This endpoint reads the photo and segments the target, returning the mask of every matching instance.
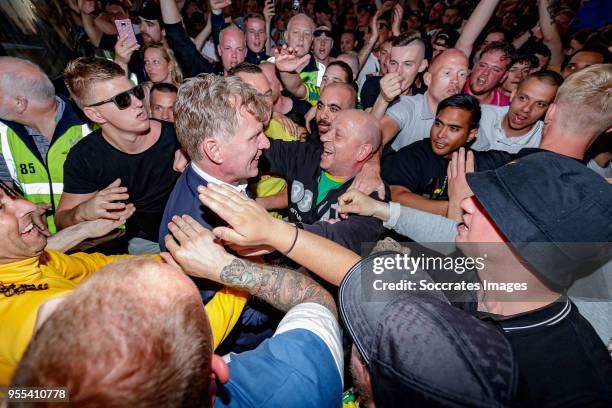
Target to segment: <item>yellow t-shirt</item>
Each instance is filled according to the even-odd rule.
[[[5,287],[11,284],[49,285],[47,290],[30,290],[7,297],[4,293],[0,293],[0,386],[7,386],[11,376],[32,337],[39,308],[46,301],[69,293],[82,281],[107,264],[131,256],[127,255],[108,256],[100,254],[79,253],[67,255],[47,248],[41,256],[30,258],[0,266],[0,281]],[[215,348],[225,338],[237,321],[248,298],[246,293],[225,288],[219,291],[206,306],[213,334]]]
[[[286,186],[286,182],[283,178],[267,175],[262,175],[256,186],[256,197],[267,197],[280,193]],[[272,119],[264,132],[267,137],[277,140],[290,141],[296,141],[296,138],[292,135],[283,127],[281,123],[274,119]],[[276,216],[276,212],[270,212]]]

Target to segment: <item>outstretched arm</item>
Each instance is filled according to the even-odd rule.
[[[332,296],[309,276],[290,269],[272,265],[258,264],[241,259],[234,258],[231,262],[223,267],[220,274],[220,283],[233,287],[245,290],[278,309],[285,312],[297,305],[303,303],[318,303],[329,309],[337,317],[337,310]]]
[[[298,73],[303,67],[307,65],[310,58],[309,53],[300,58],[299,59],[294,49],[283,46],[280,52],[276,52],[275,59],[275,64],[280,74],[281,80],[286,90],[298,98],[302,99],[307,96],[307,90]]]
[[[243,197],[234,191],[227,188],[209,184],[208,187],[199,187],[200,200],[230,224],[232,228],[220,227],[213,229],[214,234],[224,241],[244,246],[268,245],[283,253],[294,261],[333,284],[338,285],[351,267],[361,259],[357,254],[329,240],[303,230],[299,230],[293,225],[277,219],[268,214],[266,210],[251,200]]]
[[[207,40],[211,34],[212,30],[211,17],[212,19],[211,15],[207,15],[207,23],[200,33],[195,37],[194,42],[198,50],[201,50]]]
[[[118,220],[100,219],[82,222],[71,226],[59,231],[55,234],[48,238],[46,248],[52,249],[59,252],[66,252],[74,248],[85,240],[102,237],[109,238],[105,236],[121,226],[135,212],[135,207],[132,206],[117,213],[120,217]]]
[[[396,185],[391,185],[390,187],[392,200],[402,205],[439,215],[446,216],[448,209],[448,201],[444,200],[436,200],[428,199],[418,194],[412,192],[404,186]]]
[[[84,29],[90,41],[95,47],[99,47],[103,33],[100,29],[95,23],[95,16],[92,14],[95,10],[95,0],[78,0],[77,4],[79,9]]]
[[[500,0],[481,0],[480,2],[474,10],[464,27],[460,36],[454,48],[461,50],[469,58],[473,50],[474,44],[484,28],[488,23],[496,8]]]
[[[378,19],[380,15],[381,11],[377,10],[370,23],[371,35],[368,42],[362,47],[358,54],[358,59],[360,71],[366,62],[379,36],[378,23]]]
[[[194,42],[191,40],[181,22],[181,16],[175,0],[160,0],[160,6],[163,20],[166,32],[166,38],[170,47],[173,51],[185,78],[193,77],[201,73],[215,73],[215,66],[207,60],[201,53]]]
[[[282,311],[287,311],[298,304],[311,302],[320,304],[329,309],[337,318],[337,311],[332,296],[311,278],[294,270],[271,265],[257,264],[241,259],[227,253],[222,246],[215,242],[214,235],[188,216],[179,217],[175,216],[169,225],[169,229],[173,236],[166,235],[166,246],[174,259],[189,275],[205,278],[232,287],[245,290]],[[163,259],[172,262],[166,253]]]
[[[543,43],[550,49],[551,53],[550,65],[561,65],[564,56],[561,38],[557,29],[554,24],[554,20],[549,2],[549,0],[540,0],[538,6],[540,26],[542,31],[543,39]]]
[[[266,44],[266,53],[271,56],[273,52],[273,43],[271,35],[272,30],[271,29],[272,23],[275,13],[275,9],[273,0],[266,0],[264,7],[263,13],[265,22],[266,36],[267,39]]]

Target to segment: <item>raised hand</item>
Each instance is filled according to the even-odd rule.
[[[172,235],[169,234],[165,236],[165,244],[167,249],[173,258],[169,258],[168,254],[162,254],[162,256],[168,263],[173,264],[173,259],[188,274],[194,276],[212,280],[216,282],[220,282],[220,275],[224,266],[230,264],[234,257],[226,252],[222,245],[216,242],[213,234],[202,226],[190,216],[186,215],[180,217],[175,215],[167,226]]]
[[[77,5],[81,13],[86,14],[92,14],[95,10],[95,0],[78,0]]]
[[[392,72],[387,74],[381,78],[380,83],[380,94],[387,103],[389,103],[397,97],[404,91],[402,88],[402,79],[400,75],[396,72]]]
[[[401,31],[401,23],[403,19],[404,11],[403,7],[398,3],[393,7],[392,24],[392,33],[395,37],[396,36],[400,35]]]
[[[339,210],[342,216],[345,217],[350,213],[366,216],[373,216],[380,219],[387,220],[389,217],[389,211],[388,204],[374,199],[363,193],[355,189],[350,189],[338,198]]]
[[[378,39],[379,35],[379,33],[378,20],[381,14],[381,9],[378,9],[372,18],[370,22],[371,35],[370,36],[369,41],[371,44],[375,44]]]
[[[263,14],[266,22],[271,21],[275,14],[274,3],[270,0],[266,0],[263,11]]]
[[[213,234],[225,242],[239,245],[244,247],[265,245],[269,245],[269,240],[276,223],[281,222],[273,217],[261,206],[254,201],[246,197],[227,186],[208,184],[207,188],[203,186],[198,187],[199,198],[202,203],[211,209],[227,222],[232,227],[218,227],[213,229]]]
[[[447,217],[458,221],[462,220],[463,211],[460,206],[462,200],[473,195],[473,193],[467,182],[466,175],[468,173],[474,172],[474,155],[472,151],[466,152],[462,146],[459,151],[453,152],[451,160],[448,165],[447,170],[449,206]]]
[[[128,43],[128,36],[120,36],[117,41],[114,48],[115,50],[115,61],[120,64],[128,64],[134,51],[139,50],[140,46],[137,42],[132,44]]]
[[[299,72],[301,68],[305,66],[309,62],[310,58],[310,54],[307,54],[300,58],[297,56],[297,52],[294,48],[289,48],[285,44],[280,50],[276,50],[275,55],[275,61],[274,63],[280,72]]]
[[[222,10],[222,9],[231,5],[231,0],[210,0],[211,11],[212,10]]]

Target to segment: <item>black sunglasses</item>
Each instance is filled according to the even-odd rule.
[[[316,37],[324,36],[331,37],[331,31],[322,29],[318,30],[316,30],[313,32],[313,36]]]
[[[102,101],[89,105],[87,107],[93,107],[102,105],[107,103],[114,102],[118,109],[123,110],[128,108],[131,104],[131,95],[134,95],[138,100],[143,100],[145,96],[145,93],[142,85],[136,85],[136,86],[124,92],[118,94],[112,97]]]

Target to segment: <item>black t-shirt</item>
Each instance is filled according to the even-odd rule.
[[[447,168],[449,161],[443,157],[436,155],[431,148],[431,143],[429,138],[427,138],[404,147],[395,154],[392,159],[383,164],[382,179],[389,185],[400,185],[405,187],[413,193],[435,200],[448,200],[447,183]]]
[[[380,84],[381,76],[371,76],[367,78],[362,87],[360,94],[361,101],[363,109],[369,108],[373,106],[380,92]]]
[[[460,303],[455,305],[500,329],[510,343],[519,366],[519,382],[514,405],[523,407],[609,407],[612,403],[612,360],[603,343],[592,327],[580,313],[576,305],[563,296],[560,300],[542,308],[513,316],[499,316],[476,311],[477,303]]]
[[[291,95],[284,95],[290,97],[293,103],[292,108],[289,112],[289,114],[296,114],[302,116],[306,116],[307,112],[314,106],[312,105],[306,101],[297,98]]]
[[[134,203],[136,209],[135,213],[127,222],[127,232],[130,237],[141,237],[157,243],[159,226],[167,200],[179,175],[173,168],[174,155],[179,146],[173,124],[166,122],[160,122],[162,126],[160,136],[157,142],[147,150],[139,154],[129,154],[119,151],[104,139],[99,128],[80,141],[70,150],[64,165],[64,191],[73,194],[87,194],[104,189],[117,178],[121,178],[121,186],[127,187],[130,196],[128,202]]]

